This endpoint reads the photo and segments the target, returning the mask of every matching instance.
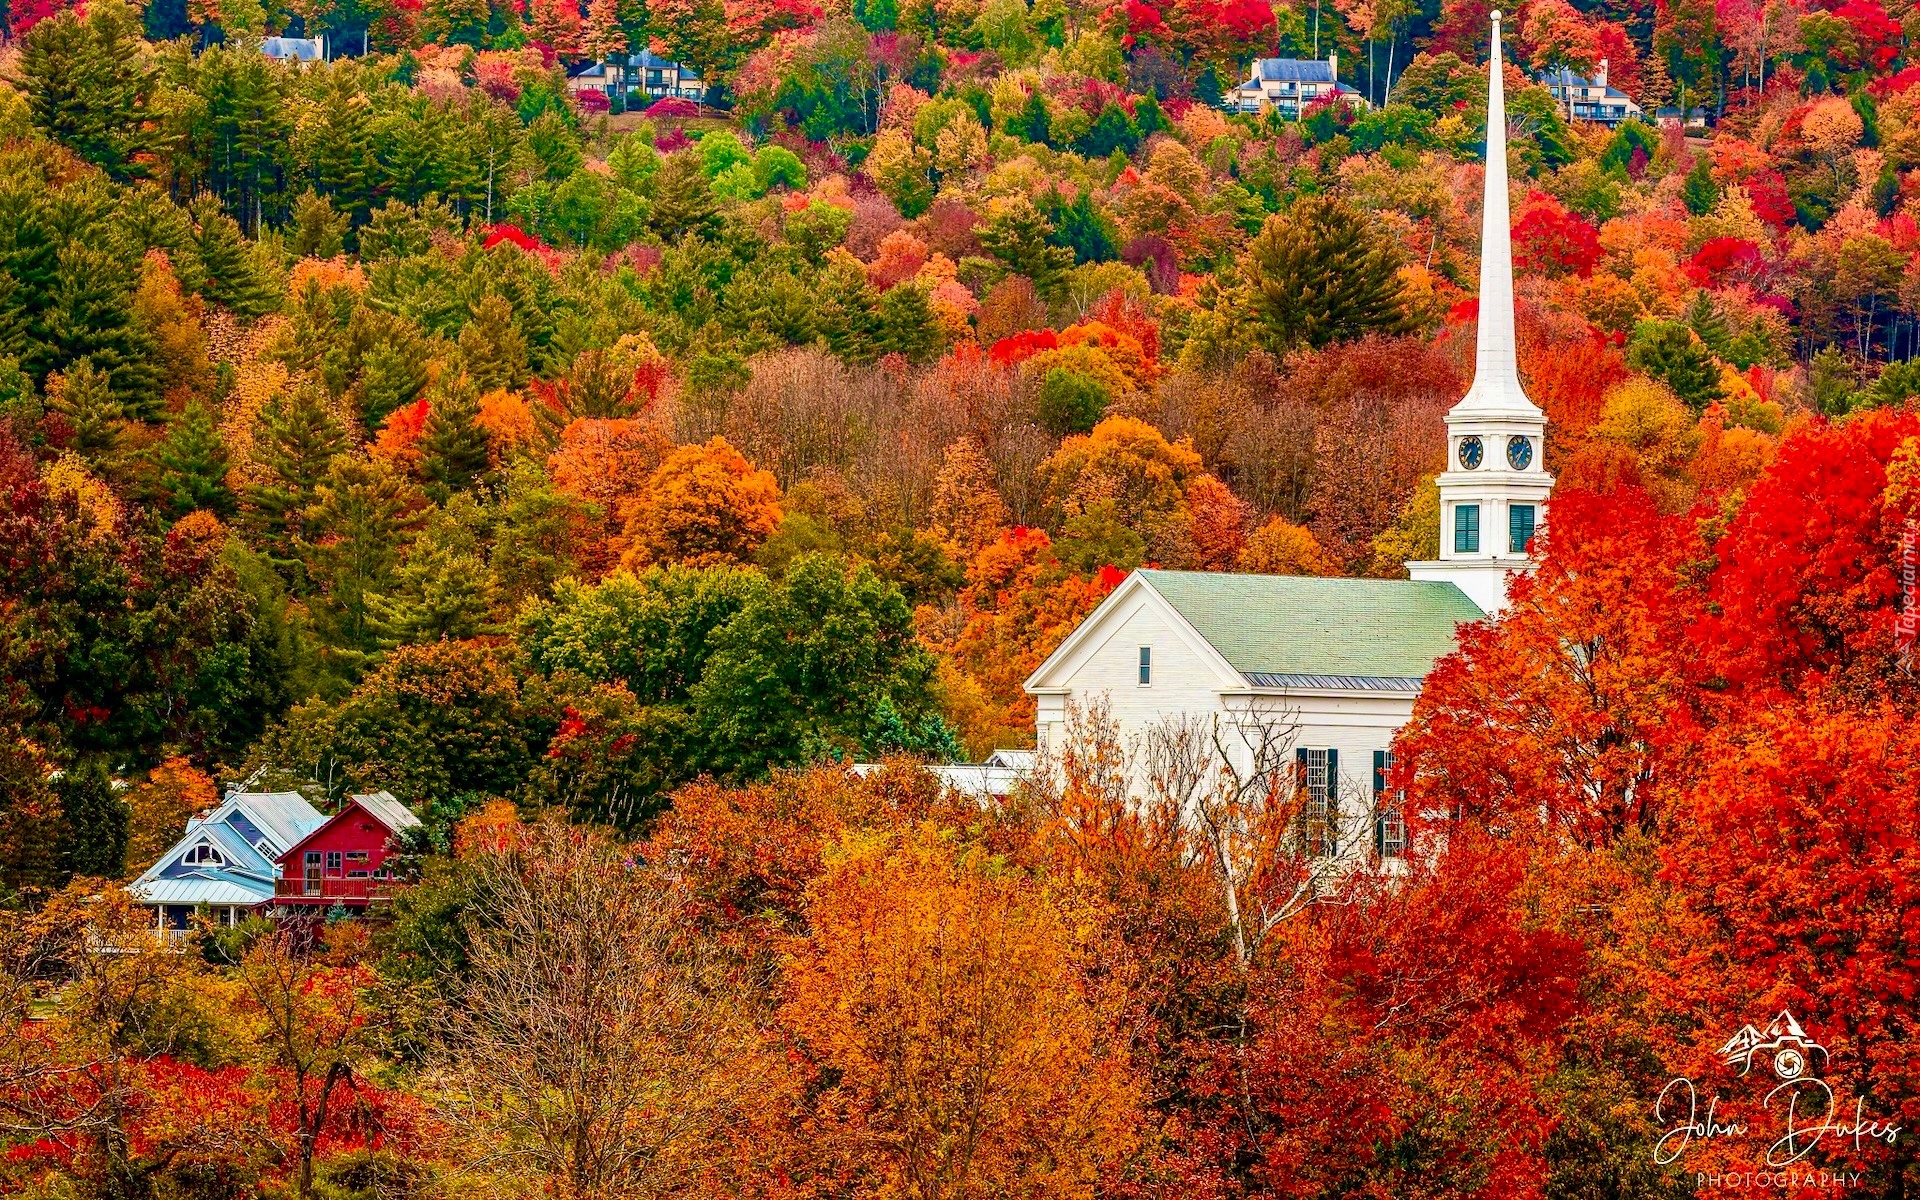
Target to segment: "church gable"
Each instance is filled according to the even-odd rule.
[[[1240,675],[1165,599],[1145,583],[1145,572],[1135,571],[1040,665],[1024,684],[1028,692],[1113,690],[1119,688],[1158,688],[1161,694],[1175,684],[1214,691],[1245,685]],[[1142,648],[1146,650],[1147,683],[1141,684]]]

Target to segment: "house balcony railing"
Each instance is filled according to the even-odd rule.
[[[324,877],[319,879],[285,878],[275,880],[275,899],[356,902],[364,902],[390,899],[401,886],[396,880],[375,878]]]

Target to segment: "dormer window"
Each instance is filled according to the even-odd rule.
[[[201,841],[189,848],[182,857],[182,862],[191,865],[226,866],[226,860],[219,850],[210,842]]]

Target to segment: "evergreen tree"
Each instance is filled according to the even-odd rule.
[[[488,574],[473,526],[483,514],[469,495],[453,496],[446,508],[436,513],[408,551],[405,562],[396,570],[390,591],[368,597],[378,639],[383,646],[472,638],[486,631],[489,611]]]
[[[1712,177],[1709,156],[1703,153],[1695,156],[1693,165],[1684,179],[1681,192],[1682,198],[1689,212],[1696,216],[1709,215],[1719,202],[1720,190]]]
[[[1062,273],[1074,264],[1073,250],[1052,244],[1054,227],[1026,196],[1018,195],[1003,203],[1001,210],[977,233],[983,248],[1012,272],[1027,277],[1043,295],[1051,291]]]
[[[843,262],[835,262],[820,278],[816,326],[834,354],[848,362],[865,363],[877,356],[876,343],[880,333],[879,298],[861,270]]]
[[[59,855],[61,869],[64,874],[116,880],[124,873],[130,814],[127,806],[118,796],[104,766],[96,761],[63,772],[52,784],[60,808]]]
[[[1047,214],[1055,227],[1051,243],[1072,249],[1077,263],[1112,261],[1118,254],[1119,229],[1113,218],[1093,200],[1091,189],[1082,188],[1071,203],[1061,204],[1056,197],[1052,211]]]
[[[43,414],[44,409],[32,378],[21,366],[17,358],[5,356],[0,358],[0,422],[11,420],[19,422],[23,427],[37,423]]]
[[[347,448],[346,437],[327,409],[320,389],[304,385],[275,398],[261,412],[255,437],[255,454],[264,478],[246,489],[243,496],[249,520],[272,550],[283,559],[290,558],[304,530],[304,512],[314,501],[317,488],[336,456]]]
[[[309,166],[312,185],[319,194],[326,196],[356,224],[364,223],[370,210],[375,164],[373,145],[373,108],[353,84],[352,77],[343,72],[330,73],[303,142],[304,157]]]
[[[1159,132],[1167,132],[1173,129],[1161,108],[1153,91],[1147,90],[1143,97],[1135,104],[1134,121],[1143,140]]]
[[[1010,132],[1028,141],[1042,145],[1050,144],[1051,128],[1049,112],[1044,97],[1036,86],[1028,95],[1019,113],[1013,120]]]
[[[213,197],[203,197],[194,207],[194,215],[198,226],[196,244],[207,278],[204,293],[208,299],[227,307],[240,316],[248,318],[261,316],[280,307],[280,295],[273,281],[244,239],[237,223],[223,212]]]
[[[514,307],[506,297],[492,292],[472,306],[471,318],[461,330],[458,339],[462,359],[474,388],[482,392],[505,388],[517,388],[525,384],[529,376],[529,360],[527,339],[516,323]]]
[[[1248,252],[1248,265],[1253,291],[1253,305],[1275,347],[1286,350],[1303,343],[1315,348],[1376,333],[1401,333],[1412,325],[1400,302],[1398,249],[1393,239],[1340,199],[1311,195],[1298,200],[1289,211],[1271,218]]]
[[[1707,289],[1699,289],[1696,293],[1684,316],[1685,323],[1716,356],[1727,357],[1732,338],[1731,330],[1726,319],[1720,312]]]
[[[33,122],[38,129],[122,181],[133,178],[141,168],[135,157],[147,147],[148,105],[158,75],[140,41],[140,17],[121,0],[89,4],[84,19],[69,10],[37,23],[25,37],[19,68]]]
[[[1133,121],[1117,103],[1108,102],[1090,128],[1075,144],[1075,148],[1088,157],[1105,157],[1119,150],[1130,156],[1137,148],[1140,141],[1140,131]]]
[[[75,243],[60,249],[45,319],[44,369],[60,368],[84,357],[105,376],[124,417],[139,420],[151,419],[160,410],[152,335],[134,314],[132,285],[136,280],[120,256],[106,249]]]
[[[383,463],[352,455],[336,458],[304,516],[305,525],[321,536],[303,549],[319,596],[315,605],[316,627],[327,646],[355,665],[379,648],[372,597],[390,588],[406,537],[418,527],[425,504],[419,492]]]
[[[479,424],[479,406],[476,390],[471,380],[462,375],[450,382],[444,382],[434,395],[421,444],[423,455],[422,470],[435,497],[442,500],[453,493],[467,489],[487,471],[489,463],[487,434]]]
[[[651,181],[652,206],[647,217],[648,227],[664,241],[672,243],[687,235],[706,237],[718,228],[717,207],[709,183],[698,158],[689,153],[668,155]]]
[[[308,190],[302,193],[295,201],[289,248],[297,257],[331,258],[343,252],[349,223],[346,216],[337,212],[324,196]]]
[[[413,340],[385,340],[376,343],[366,351],[362,365],[359,412],[362,426],[370,432],[378,429],[391,412],[416,401],[428,384],[428,375],[425,348]]]
[[[93,464],[110,464],[117,460],[124,436],[125,410],[112,393],[107,376],[95,368],[89,359],[83,358],[69,365],[66,371],[49,382],[50,408],[62,418],[68,429],[67,447]]]
[[[878,324],[875,348],[880,354],[897,353],[916,363],[925,361],[941,350],[941,339],[929,305],[926,287],[910,280],[893,287],[882,296],[878,308]]]
[[[158,488],[167,512],[176,517],[197,509],[205,509],[223,517],[232,515],[236,499],[225,483],[229,455],[217,429],[213,411],[196,398],[169,423],[168,437],[154,451],[154,462],[159,469]]]
[[[1662,381],[1697,414],[1721,396],[1719,367],[1711,352],[1687,325],[1672,321],[1644,320],[1637,325],[1629,342],[1627,359],[1630,366]]]

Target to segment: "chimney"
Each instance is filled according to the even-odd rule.
[[[1597,64],[1593,78],[1593,84],[1604,91],[1607,86],[1609,64],[1607,58],[1602,58]]]
[[[1337,85],[1338,79],[1338,56],[1337,51],[1329,52],[1328,62],[1333,80]]]

